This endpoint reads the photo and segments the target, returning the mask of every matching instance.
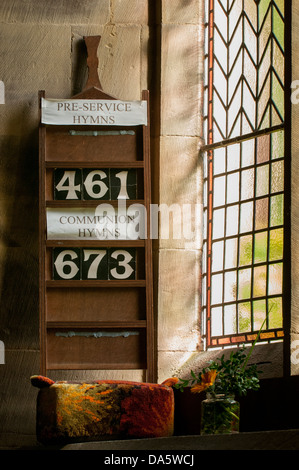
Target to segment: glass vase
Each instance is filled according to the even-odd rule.
[[[239,433],[240,404],[235,400],[233,395],[222,395],[218,394],[214,395],[207,394],[207,398],[201,403],[201,434],[224,434]]]

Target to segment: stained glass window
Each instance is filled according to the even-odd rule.
[[[204,191],[203,322],[203,333],[207,347],[216,347],[252,341],[265,320],[260,340],[281,340],[283,336],[283,293],[285,226],[284,210],[285,206],[285,44],[285,23],[284,0],[207,0],[205,15],[205,73],[204,96],[204,127],[205,145],[202,150],[204,162]]]

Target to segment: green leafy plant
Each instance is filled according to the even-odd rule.
[[[191,392],[198,393],[205,390],[215,396],[216,394],[233,395],[241,396],[246,395],[248,390],[258,390],[259,386],[259,375],[260,371],[257,370],[257,364],[248,365],[249,359],[253,351],[255,345],[259,338],[264,325],[271,310],[264,320],[256,337],[248,353],[245,352],[246,346],[244,345],[236,350],[231,352],[229,359],[225,359],[224,354],[215,360],[210,361],[207,367],[202,369],[197,375],[191,369],[191,378],[187,379],[181,379],[175,384],[175,388],[180,389],[182,392],[184,388],[191,386]]]
[[[219,358],[210,362],[207,367],[203,368],[197,375],[191,370],[191,379],[179,379],[179,382],[174,386],[178,389],[182,390],[186,387],[191,387],[191,391],[195,393],[200,392],[205,390],[213,395],[218,394],[235,394],[239,396],[246,394],[249,389],[256,390],[259,388],[259,372],[256,364],[248,365],[248,360],[251,352],[247,355],[245,351],[246,347],[244,345],[235,351],[232,351],[228,359],[225,359],[224,354]]]

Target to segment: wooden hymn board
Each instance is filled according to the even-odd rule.
[[[41,373],[46,375],[48,370],[109,370],[142,369],[146,371],[146,381],[155,381],[152,261],[152,251],[149,228],[151,193],[149,134],[149,99],[147,91],[143,91],[141,101],[121,101],[103,92],[97,74],[97,48],[101,37],[87,37],[89,77],[86,87],[81,93],[67,100],[47,99],[44,91],[39,92],[40,106],[40,123],[39,127],[40,199],[40,309]]]

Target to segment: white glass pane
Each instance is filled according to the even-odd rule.
[[[232,171],[240,168],[240,144],[235,144],[227,147],[227,169],[228,171]]]
[[[238,294],[238,298],[241,299],[246,299],[250,298],[251,292],[251,269],[244,269],[239,271],[239,277]]]
[[[215,239],[224,237],[224,220],[225,210],[223,209],[217,209],[219,210],[215,210],[213,214],[213,238]]]
[[[212,336],[219,336],[223,334],[222,329],[222,308],[220,307],[216,307],[218,308],[212,308],[211,311],[211,330]]]
[[[229,269],[237,266],[237,255],[238,239],[236,238],[232,238],[234,239],[230,239],[226,240],[225,245],[225,269]]]
[[[236,332],[236,306],[235,304],[231,304],[224,307],[224,335],[235,334]]]
[[[223,104],[220,99],[218,95],[220,95],[221,94],[221,90],[216,89],[216,84],[214,83],[215,88],[218,92],[218,94],[214,91],[213,96],[214,117],[215,122],[216,122],[221,133],[225,136],[226,134],[226,111]]]
[[[237,172],[238,173],[229,174],[227,177],[227,202],[228,204],[238,202],[239,200],[239,173]]]
[[[227,207],[226,228],[226,236],[230,236],[235,235],[238,233],[239,223],[239,208],[238,204],[233,206]]]
[[[222,296],[223,288],[223,275],[221,274],[217,274],[212,276],[212,285],[211,289],[212,293],[211,297],[212,299],[212,304],[218,304],[222,303],[223,299],[223,294]]]
[[[271,295],[282,294],[283,268],[282,270],[283,266],[282,263],[276,263],[278,264],[269,265],[269,271],[268,290],[268,294]]]
[[[241,172],[241,199],[244,200],[253,198],[254,194],[254,171],[251,167],[251,169],[245,170]]]
[[[214,150],[213,159],[213,171],[214,175],[220,174],[225,172],[226,170],[225,157],[225,149],[223,146],[222,148],[216,149]]]
[[[251,201],[252,202],[242,203],[240,207],[240,233],[243,233],[252,231],[253,225],[253,202]]]
[[[224,42],[223,41],[218,32],[215,28],[214,31],[214,48],[215,54],[219,62],[225,73],[227,73],[227,49]]]
[[[223,270],[223,262],[224,252],[223,254],[224,246],[224,241],[219,241],[221,242],[217,242],[213,243],[212,252],[212,272],[220,271]]]
[[[256,196],[261,196],[265,195],[269,193],[269,165],[264,165],[262,166],[257,168],[256,171]]]
[[[215,207],[220,206],[225,204],[225,189],[226,179],[225,175],[220,177],[216,177],[214,180],[213,193],[213,206]]]
[[[242,142],[242,167],[252,166],[254,163],[255,140],[251,139],[246,141]]]
[[[236,271],[232,271],[225,273],[225,282],[224,301],[228,302],[236,300]]]
[[[215,23],[220,31],[225,41],[227,42],[227,18],[221,6],[221,4],[219,4],[217,0],[214,3],[214,10],[215,14],[214,19]]]
[[[271,191],[272,193],[279,192],[284,190],[284,162],[282,161],[272,162],[271,186]]]

